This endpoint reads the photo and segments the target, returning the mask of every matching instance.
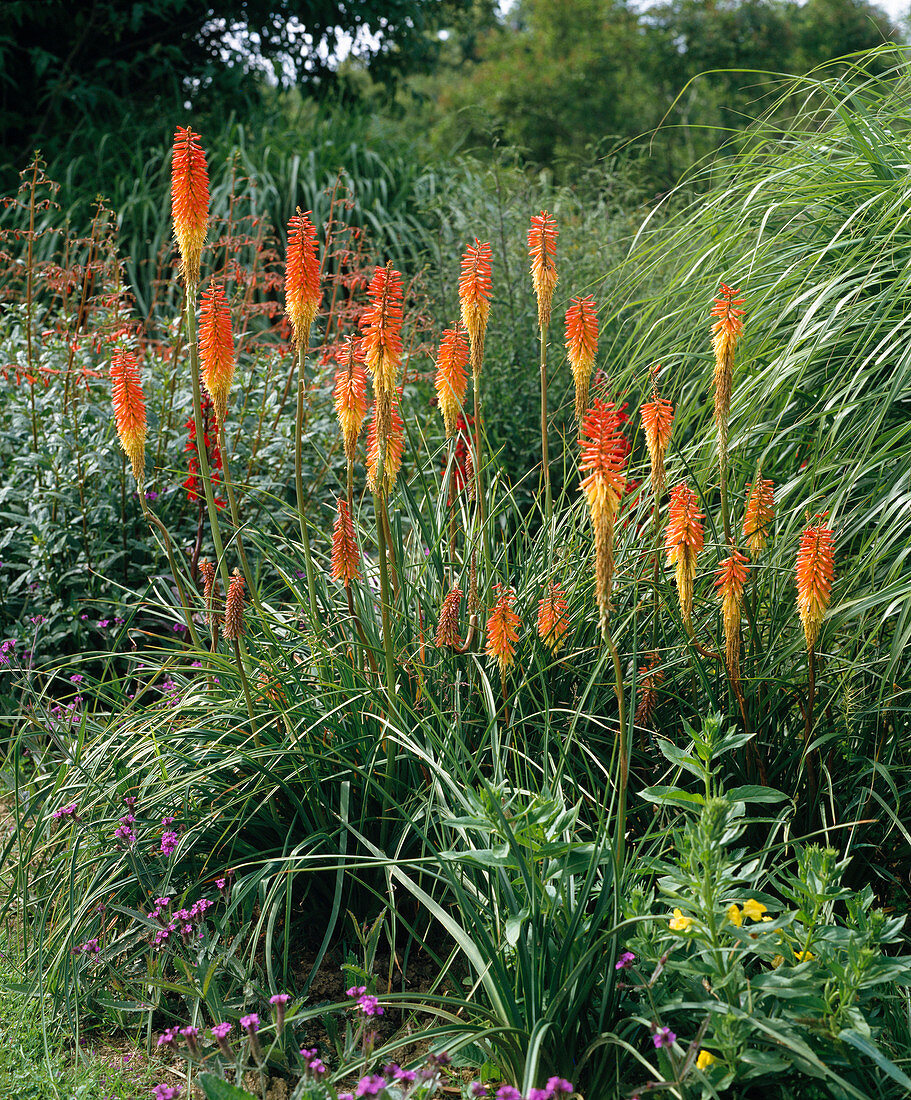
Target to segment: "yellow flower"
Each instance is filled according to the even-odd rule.
[[[767,920],[772,919],[763,916],[767,911],[767,907],[753,899],[749,898],[744,904],[742,911],[743,915],[754,921]]]
[[[784,964],[784,958],[781,954],[774,956],[771,962],[772,969],[777,969]]]
[[[696,1063],[697,1069],[704,1070],[718,1061],[717,1056],[706,1050],[701,1050],[697,1058]]]
[[[673,918],[669,923],[670,930],[684,932],[688,930],[693,923],[692,918],[685,916],[679,908],[673,909]]]
[[[811,951],[794,951],[795,958],[800,962],[809,961],[815,959],[816,956]]]
[[[740,908],[735,904],[733,904],[727,909],[726,914],[729,920],[737,927],[741,927],[743,919]]]

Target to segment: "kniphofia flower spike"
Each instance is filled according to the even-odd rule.
[[[336,373],[333,393],[335,409],[342,433],[347,462],[354,462],[357,440],[367,412],[366,374],[358,342],[353,337],[349,337],[343,350],[341,364]]]
[[[199,284],[201,252],[206,238],[209,201],[209,184],[205,156],[196,134],[189,128],[177,127],[174,139],[171,182],[173,227],[181,258],[182,271],[187,285],[194,287]]]
[[[831,587],[834,575],[833,531],[824,525],[824,516],[818,516],[815,524],[809,525],[802,532],[796,565],[796,575],[799,611],[804,630],[808,650],[814,650],[823,619],[831,597]]]
[[[224,427],[228,398],[235,368],[235,362],[230,308],[222,285],[212,283],[202,295],[200,311],[199,345],[203,383],[213,402],[218,428]]]
[[[674,415],[673,404],[669,401],[656,396],[651,401],[642,405],[640,413],[651,465],[651,485],[655,497],[660,500],[665,488],[665,467],[664,462],[671,434]]]
[[[580,486],[588,504],[595,539],[596,559],[596,594],[602,633],[607,629],[610,593],[614,566],[613,550],[614,522],[626,485],[625,469],[627,450],[625,437],[619,430],[618,415],[613,405],[597,399],[583,420],[580,442],[582,451],[579,469],[587,474]]]
[[[547,328],[550,322],[552,298],[558,277],[555,261],[556,241],[558,233],[555,220],[547,211],[542,211],[540,215],[531,217],[531,224],[528,234],[528,249],[531,262],[531,272],[537,301],[539,325],[541,329]]]
[[[740,632],[740,610],[742,597],[748,574],[748,559],[733,548],[730,556],[721,562],[716,574],[715,584],[722,602],[723,623],[726,649],[726,664],[732,680],[739,680],[739,661],[741,637]]]
[[[340,580],[346,587],[350,585],[351,581],[360,577],[360,557],[351,515],[346,500],[340,496],[337,501],[337,515],[334,523],[331,558],[331,575],[334,580]]]
[[[146,431],[146,409],[137,359],[133,353],[117,348],[113,354],[110,372],[112,381],[113,399],[116,426],[121,446],[130,460],[135,479],[141,490],[144,481],[144,458]]]
[[[235,567],[231,579],[226,603],[223,630],[224,639],[233,641],[238,640],[242,637],[244,630],[244,609],[245,605],[244,586],[244,578]]]
[[[668,564],[676,566],[676,580],[681,611],[684,622],[688,628],[692,628],[693,585],[695,577],[697,556],[704,546],[703,514],[699,513],[695,494],[685,482],[671,489],[668,524],[665,534],[665,546]]]
[[[460,649],[463,643],[458,631],[458,615],[462,592],[459,587],[454,586],[444,599],[435,636],[434,643],[437,648],[450,647]]]
[[[491,247],[489,243],[481,243],[476,238],[475,245],[467,248],[462,260],[459,284],[459,293],[462,322],[468,334],[470,345],[470,359],[474,382],[477,387],[483,357],[484,342],[490,306],[490,296],[492,291],[491,272]]]
[[[485,651],[487,656],[497,661],[502,678],[507,667],[513,663],[521,620],[512,607],[515,595],[512,589],[496,585],[495,590],[500,589],[499,597],[487,620],[486,629],[487,637]]]
[[[728,421],[730,406],[735,350],[742,335],[743,327],[742,315],[744,299],[737,298],[739,292],[722,283],[717,297],[712,306],[711,316],[716,319],[712,325],[712,341],[715,358],[714,379],[714,417],[725,453],[727,448]]]
[[[467,386],[467,375],[466,370],[469,354],[465,331],[457,324],[450,329],[444,331],[437,357],[435,383],[439,407],[443,417],[447,439],[451,438],[455,434],[458,417],[462,412]]]
[[[754,556],[762,550],[766,542],[771,524],[774,517],[774,482],[762,478],[760,473],[755,482],[747,486],[748,490],[743,527],[743,538]]]
[[[539,602],[537,621],[537,633],[542,640],[555,654],[565,643],[565,635],[569,627],[568,604],[562,589],[558,583],[553,583]]]
[[[566,335],[565,344],[574,379],[575,389],[575,411],[577,422],[581,422],[589,403],[589,388],[597,350],[598,326],[595,302],[592,295],[572,299],[565,316]]]
[[[315,228],[310,219],[310,210],[302,214],[299,208],[289,220],[287,246],[285,285],[286,312],[292,326],[295,345],[305,347],[309,342],[309,334],[319,308],[320,298],[320,277]]]

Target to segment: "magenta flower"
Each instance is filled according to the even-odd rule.
[[[573,1086],[570,1082],[564,1079],[554,1076],[547,1080],[547,1089],[549,1096],[556,1100],[562,1100],[562,1097],[570,1097],[574,1091]]]
[[[178,847],[178,833],[171,831],[164,831],[161,836],[160,851],[166,857],[170,857]]]
[[[211,1033],[216,1040],[221,1051],[227,1058],[233,1059],[234,1055],[227,1038],[233,1028],[230,1022],[221,1022],[212,1026]]]
[[[179,1033],[184,1039],[191,1054],[195,1056],[199,1054],[198,1038],[199,1034],[199,1029],[193,1025],[180,1029]]]
[[[177,1027],[172,1027],[167,1029],[159,1035],[157,1042],[157,1047],[168,1046],[177,1051],[177,1039],[178,1031]]]
[[[497,1091],[495,1095],[495,1100],[522,1100],[519,1090],[509,1085],[502,1085]]]
[[[469,1095],[476,1100],[482,1100],[488,1096],[488,1090],[486,1086],[479,1081],[472,1081],[469,1086]]]
[[[354,1095],[357,1097],[372,1096],[377,1096],[385,1090],[386,1086],[386,1082],[384,1078],[380,1076],[370,1075],[361,1079],[357,1084]]]
[[[275,1016],[276,1034],[281,1035],[283,1029],[285,1017],[286,1007],[291,999],[289,995],[285,993],[274,994],[270,999],[270,1003],[275,1009]]]
[[[621,954],[615,965],[615,970],[626,970],[630,969],[636,959],[636,955],[630,951],[626,951]]]
[[[369,994],[362,994],[357,1001],[357,1006],[363,1014],[367,1016],[381,1015],[385,1012],[383,1008],[379,1003],[377,997]]]
[[[158,1084],[153,1090],[153,1094],[154,1100],[178,1100],[180,1092],[180,1086],[173,1086],[162,1084]]]
[[[671,1047],[676,1041],[676,1034],[671,1031],[669,1027],[659,1027],[654,1030],[653,1037],[653,1042],[656,1049]]]
[[[240,1026],[248,1032],[251,1036],[259,1030],[260,1022],[257,1014],[252,1013],[240,1018]]]

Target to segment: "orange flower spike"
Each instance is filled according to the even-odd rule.
[[[521,626],[521,619],[511,607],[515,597],[512,589],[503,588],[487,620],[486,628],[487,638],[485,650],[488,657],[496,660],[499,666],[501,677],[505,674],[506,668],[512,665],[518,640],[518,631]]]
[[[369,305],[362,316],[360,323],[363,334],[361,350],[377,391],[392,392],[395,388],[402,351],[401,329],[403,320],[402,307],[402,275],[389,264],[383,268],[377,268],[368,287]]]
[[[576,419],[580,423],[588,407],[590,382],[593,371],[597,349],[598,331],[598,323],[594,298],[590,296],[572,298],[565,316],[566,333],[565,344],[575,383],[575,405]]]
[[[378,417],[376,401],[374,403],[368,429],[366,461],[368,486],[373,493],[388,493],[392,490],[402,463],[404,441],[403,436],[404,424],[398,410],[398,394],[396,393],[390,408],[390,430],[385,440],[385,462],[382,474],[378,468],[379,460]]]
[[[730,556],[721,562],[716,572],[715,586],[721,598],[724,631],[726,647],[726,663],[731,679],[739,678],[740,633],[740,612],[741,602],[748,575],[749,560],[733,548]]]
[[[466,368],[469,356],[465,330],[458,323],[452,328],[444,331],[437,359],[435,383],[439,406],[442,414],[447,438],[451,438],[455,434],[458,416],[462,410],[467,387],[467,377]]]
[[[347,588],[351,581],[360,577],[360,557],[352,519],[346,500],[340,496],[337,501],[337,514],[333,529],[331,560],[331,579],[342,581]]]
[[[184,279],[188,286],[197,286],[200,278],[200,264],[202,248],[206,238],[209,201],[209,184],[205,156],[196,134],[189,128],[176,127],[173,147],[171,187],[174,234],[179,248]]]
[[[483,359],[484,342],[490,306],[489,298],[492,292],[491,269],[492,250],[489,243],[480,243],[476,238],[475,245],[467,248],[462,260],[459,282],[459,293],[462,322],[468,334],[471,349],[470,358],[474,381],[477,386]]]
[[[660,499],[665,489],[665,470],[664,461],[670,439],[674,415],[674,409],[671,402],[655,396],[652,401],[642,405],[640,414],[651,464],[651,485],[655,497]]]
[[[139,368],[136,357],[133,353],[117,348],[113,353],[110,371],[115,422],[121,446],[130,460],[136,482],[141,487],[144,482],[145,462],[146,410]]]
[[[244,610],[245,606],[244,579],[236,567],[233,572],[226,601],[223,630],[223,635],[226,640],[237,641],[244,635]]]
[[[760,474],[754,484],[749,484],[744,518],[743,537],[751,552],[755,556],[764,548],[774,514],[774,481],[763,479]]]
[[[583,420],[580,439],[582,450],[579,471],[588,472],[580,487],[586,498],[594,532],[596,556],[596,595],[599,611],[599,621],[602,632],[606,631],[610,604],[610,592],[614,568],[613,546],[615,518],[626,487],[625,465],[627,452],[624,437],[619,430],[617,415],[612,405],[597,399]]]
[[[714,419],[723,438],[723,450],[727,449],[727,425],[730,407],[735,349],[742,335],[743,327],[742,319],[744,299],[735,297],[739,292],[722,283],[717,297],[711,309],[711,316],[718,319],[712,324],[712,339],[715,358],[714,381],[715,396],[714,407]]]
[[[354,462],[357,440],[367,413],[366,374],[358,343],[353,337],[349,337],[344,352],[344,362],[339,367],[336,373],[333,393],[335,409],[342,433],[347,462]]]
[[[463,594],[459,587],[454,586],[444,599],[440,615],[434,643],[437,648],[461,648],[463,643],[458,631],[458,615],[460,603]]]
[[[309,342],[309,334],[319,308],[321,294],[319,261],[317,251],[316,230],[310,219],[310,210],[302,214],[298,207],[296,214],[290,218],[288,226],[285,283],[286,313],[292,325],[294,342],[297,347],[306,347]]]
[[[560,585],[555,582],[539,602],[537,621],[537,633],[542,640],[555,654],[565,642],[565,635],[569,627],[569,619],[567,611],[567,601]]]
[[[212,400],[219,428],[223,427],[227,408],[227,403],[235,367],[234,351],[230,307],[226,298],[223,286],[213,283],[203,293],[201,301],[199,338],[202,375],[205,387]]]
[[[537,300],[539,324],[540,329],[547,328],[550,322],[552,299],[558,276],[555,261],[557,230],[555,219],[546,211],[542,211],[540,215],[531,217],[531,224],[528,234],[528,249],[531,262],[530,268]]]
[[[695,578],[697,557],[704,544],[703,515],[698,510],[696,495],[685,482],[671,489],[668,524],[665,534],[665,546],[668,564],[676,566],[676,580],[680,605],[684,621],[688,628],[692,628],[693,583]]]
[[[817,517],[817,523],[806,527],[802,533],[796,564],[796,578],[798,593],[798,607],[805,634],[808,650],[814,650],[823,619],[831,597],[831,587],[834,576],[833,531],[823,525],[823,517]]]

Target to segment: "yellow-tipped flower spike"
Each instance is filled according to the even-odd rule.
[[[467,387],[467,375],[466,371],[469,355],[465,331],[458,324],[444,331],[437,358],[435,384],[439,407],[443,418],[447,439],[452,438],[456,430],[458,417],[462,410]]]
[[[558,276],[555,262],[556,240],[558,233],[555,220],[547,211],[542,211],[540,215],[531,217],[531,224],[528,234],[528,249],[531,262],[531,272],[537,301],[539,325],[541,329],[547,328],[550,322],[552,299]]]
[[[743,535],[745,541],[754,557],[764,548],[775,512],[773,481],[761,478],[761,472],[755,482],[747,486],[748,492],[744,516]]]
[[[199,339],[200,360],[204,385],[211,398],[215,411],[217,424],[220,428],[224,426],[228,398],[235,368],[235,362],[230,307],[225,295],[223,286],[213,283],[202,294],[200,314]]]
[[[285,284],[286,313],[291,323],[295,346],[300,347],[309,343],[310,330],[318,312],[320,300],[319,263],[317,252],[316,230],[310,219],[311,211],[301,213],[300,208],[290,219],[288,229]]]
[[[379,470],[379,434],[382,428],[378,415],[375,401],[368,429],[366,461],[368,486],[373,493],[388,495],[394,486],[402,461],[404,440],[403,435],[404,423],[398,411],[398,392],[395,391],[389,411],[390,429],[384,440],[385,450],[385,462],[383,470]]]
[[[652,401],[642,405],[640,413],[650,460],[651,468],[650,476],[653,493],[659,501],[665,490],[665,467],[664,462],[671,434],[674,415],[674,410],[671,402],[655,396]]]
[[[347,462],[353,462],[355,458],[357,440],[367,412],[366,374],[358,342],[349,336],[343,352],[342,362],[336,373],[333,393],[335,409],[341,428]]]
[[[458,624],[458,615],[462,592],[459,587],[454,586],[444,599],[435,636],[434,643],[437,648],[453,648],[460,649],[463,643],[459,633]]]
[[[512,589],[496,585],[494,590],[501,592],[487,620],[486,629],[487,637],[485,651],[488,657],[497,661],[501,676],[505,674],[506,668],[512,665],[518,640],[518,631],[521,625],[520,617],[512,608],[515,595]]]
[[[595,301],[592,295],[572,299],[565,316],[565,344],[574,379],[575,389],[575,409],[576,419],[580,424],[589,404],[589,389],[597,350],[598,324]]]
[[[728,424],[732,386],[735,349],[742,335],[743,327],[742,317],[744,300],[736,297],[740,292],[722,283],[717,298],[712,305],[711,316],[718,319],[712,324],[712,339],[715,358],[714,379],[714,415],[723,452],[727,452]]]
[[[331,575],[334,580],[340,580],[347,588],[351,581],[360,577],[360,557],[352,519],[345,498],[339,497],[337,501],[337,516],[334,524],[331,557]]]
[[[180,253],[183,276],[188,286],[195,287],[199,284],[201,252],[206,238],[209,201],[209,185],[205,156],[196,134],[189,128],[177,127],[173,145],[171,191],[174,233]]]
[[[224,639],[232,641],[238,640],[242,637],[244,630],[244,608],[245,604],[244,587],[244,579],[238,569],[234,568],[226,602],[223,632]]]
[[[541,599],[539,603],[537,619],[537,632],[542,641],[555,653],[565,644],[565,635],[569,627],[568,604],[562,589],[558,583],[553,583],[548,591]]]
[[[579,469],[587,474],[580,486],[588,504],[595,539],[596,561],[596,595],[599,611],[599,622],[602,633],[607,630],[614,561],[613,554],[614,522],[626,485],[625,467],[627,454],[626,441],[619,429],[620,422],[612,404],[597,399],[583,420],[580,439],[582,451]]]
[[[732,680],[739,680],[739,660],[741,639],[740,626],[740,612],[742,596],[748,575],[748,559],[733,548],[730,556],[721,562],[716,574],[715,586],[721,598],[726,651],[726,664]]]
[[[110,372],[113,391],[113,402],[116,426],[121,446],[130,460],[135,480],[141,489],[144,482],[144,453],[146,434],[146,410],[138,363],[134,354],[118,348],[114,350]]]
[[[705,516],[698,511],[696,495],[685,482],[671,489],[668,524],[665,534],[665,546],[668,564],[676,567],[676,580],[681,611],[685,623],[691,628],[692,624],[693,585],[695,577],[697,556],[704,546],[704,532],[702,522]]]
[[[823,619],[831,597],[831,587],[834,575],[833,531],[822,524],[825,516],[818,516],[815,524],[807,526],[802,533],[796,564],[796,578],[798,593],[798,607],[804,630],[808,650],[814,650]]]
[[[489,243],[482,243],[475,239],[475,245],[467,248],[462,260],[459,282],[459,293],[462,322],[468,334],[470,345],[470,359],[474,383],[477,387],[483,360],[484,342],[490,306],[490,296],[492,291],[491,272],[492,249]]]

